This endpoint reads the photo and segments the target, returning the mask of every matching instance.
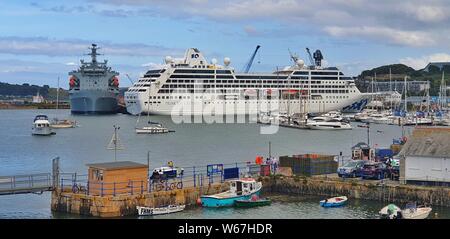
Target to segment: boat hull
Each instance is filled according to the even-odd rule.
[[[255,201],[249,200],[236,200],[234,205],[235,207],[244,208],[256,207],[263,206],[271,205],[271,200],[265,199],[260,200]]]
[[[329,201],[324,200],[320,201],[320,206],[325,207],[339,207],[345,205],[348,199],[345,197],[341,197],[342,199],[338,201],[334,200],[334,198],[330,199],[327,200]]]
[[[222,207],[229,207],[234,206],[236,200],[249,200],[254,195],[258,195],[259,197],[260,191],[260,190],[250,194],[237,196],[226,198],[217,198],[213,196],[201,196],[201,202],[203,207],[211,207],[215,208]]]
[[[93,90],[82,90],[78,91],[70,92],[70,98],[71,110],[72,114],[113,114],[117,112],[118,108],[118,101],[117,99],[118,93],[105,91]]]

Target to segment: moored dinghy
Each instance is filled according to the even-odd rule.
[[[329,199],[321,200],[320,202],[320,206],[325,207],[338,207],[344,205],[347,201],[348,200],[346,196],[338,196],[340,197],[327,198]]]
[[[164,207],[154,208],[138,206],[136,207],[139,216],[147,216],[160,215],[178,212],[182,211],[185,209],[185,205],[171,205]]]

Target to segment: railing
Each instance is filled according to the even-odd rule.
[[[208,176],[207,165],[199,166],[183,167],[183,173],[178,175],[175,177],[162,180],[158,179],[151,179],[150,177],[146,180],[141,180],[122,182],[92,182],[88,180],[88,175],[72,173],[68,173],[60,174],[59,188],[66,192],[79,193],[88,195],[105,196],[113,196],[126,194],[130,195],[148,192],[171,191],[169,190],[182,189],[188,187],[200,187],[217,183],[222,183],[227,180],[224,177],[223,171],[219,173],[215,173]],[[239,163],[223,164],[223,169],[232,168],[238,168],[239,172],[238,177],[248,176],[248,165],[252,164],[249,162],[237,162]]]
[[[33,192],[46,191],[52,188],[52,178],[50,173],[42,173],[38,174],[21,175],[7,176],[0,176],[0,194],[9,194],[20,193]]]

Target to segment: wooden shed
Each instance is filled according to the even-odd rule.
[[[93,164],[87,164],[88,168],[88,190],[90,195],[98,195],[102,196],[122,194],[138,194],[147,191],[148,181],[148,165],[129,161],[120,161],[118,162],[99,163]]]

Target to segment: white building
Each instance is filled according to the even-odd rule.
[[[401,158],[400,167],[400,180],[404,183],[431,185],[441,185],[450,186],[450,128],[416,128],[411,136],[403,147],[400,153]]]
[[[36,96],[33,96],[32,99],[32,103],[43,103],[44,101],[43,95],[42,97],[39,93],[39,91],[38,91]]]

